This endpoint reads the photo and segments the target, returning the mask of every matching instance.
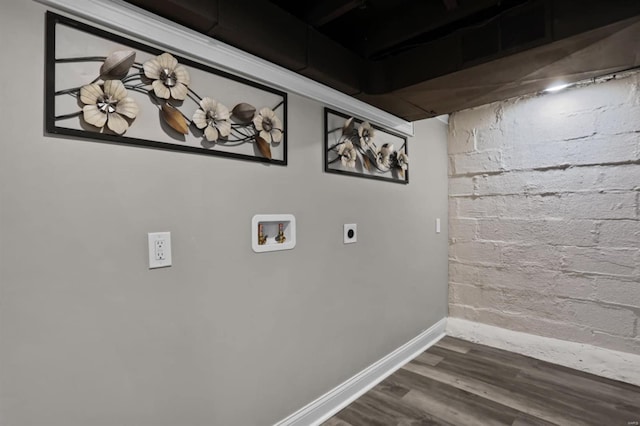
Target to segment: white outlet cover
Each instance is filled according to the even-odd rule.
[[[148,233],[149,266],[150,269],[172,266],[171,237],[170,232],[158,232],[154,233]]]
[[[356,243],[357,241],[357,224],[344,224],[343,236],[343,240],[344,244]],[[353,232],[352,236],[349,236],[349,231],[353,231]]]

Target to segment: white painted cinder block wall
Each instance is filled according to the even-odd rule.
[[[450,118],[449,141],[449,258],[449,304],[450,316],[543,336],[590,344],[619,351],[640,354],[640,202],[640,74],[559,92],[513,99],[455,113]]]

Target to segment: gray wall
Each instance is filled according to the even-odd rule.
[[[371,364],[446,316],[447,280],[447,233],[434,234],[434,218],[441,217],[446,231],[447,201],[446,126],[434,120],[416,123],[416,136],[410,140],[411,182],[408,186],[326,174],[322,170],[322,104],[290,95],[289,167],[271,167],[256,163],[56,137],[43,136],[43,79],[44,7],[30,1],[3,1],[0,25],[2,45],[0,139],[0,346],[1,424],[7,426],[192,425],[264,425],[276,422]],[[298,223],[298,245],[293,251],[256,254],[250,249],[250,219],[255,213],[295,213]],[[174,267],[148,271],[146,232],[172,231]],[[342,245],[342,223],[358,223],[359,243]]]
[[[451,316],[544,336],[594,345],[640,355],[640,218],[639,214],[640,180],[640,74],[628,77],[556,93],[514,99],[456,113],[450,120],[450,311]]]

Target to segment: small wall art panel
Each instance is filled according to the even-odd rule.
[[[230,74],[174,54],[168,50],[160,50],[53,13],[47,12],[46,72],[46,132],[90,139],[251,160],[282,165],[287,164],[287,96],[284,92]]]
[[[407,138],[392,131],[373,125],[366,121],[329,109],[325,107],[325,171],[329,172],[407,184],[409,181],[408,162]]]

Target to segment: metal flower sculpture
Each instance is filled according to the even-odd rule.
[[[127,96],[127,91],[120,80],[106,80],[103,85],[94,83],[80,87],[80,100],[84,105],[82,109],[84,121],[98,128],[103,128],[106,124],[109,129],[118,134],[124,134],[130,125],[124,117],[134,119],[139,112],[139,108],[135,100]]]
[[[340,156],[341,162],[344,165],[351,168],[355,168],[357,156],[353,143],[350,141],[346,141],[339,146],[338,151],[338,155]]]
[[[373,140],[375,134],[374,130],[369,122],[365,121],[365,122],[361,123],[358,129],[358,136],[361,148],[366,149],[369,147]]]
[[[190,76],[187,70],[183,65],[179,65],[178,61],[169,53],[163,53],[157,57],[148,61],[143,64],[144,73],[146,77],[153,80],[152,85],[155,95],[160,98],[165,99],[173,98],[177,100],[184,100],[188,93],[188,87],[190,83]]]
[[[283,132],[282,123],[273,110],[265,107],[260,110],[258,115],[253,119],[253,123],[261,138],[263,138],[268,143],[277,143],[281,141]]]
[[[403,177],[408,167],[408,157],[406,153],[402,150],[401,150],[397,152],[396,159],[396,167],[401,170],[401,174]]]
[[[196,110],[192,120],[195,125],[200,129],[204,129],[204,134],[207,141],[214,142],[220,138],[224,138],[228,137],[231,131],[230,113],[227,107],[210,97],[205,97],[200,102],[200,109]]]
[[[272,108],[264,107],[256,114],[256,108],[248,103],[240,102],[230,111],[228,107],[211,97],[201,97],[190,87],[191,79],[187,68],[169,53],[164,53],[143,63],[135,62],[135,52],[123,50],[111,53],[108,57],[91,57],[65,58],[63,62],[102,61],[98,76],[92,83],[79,87],[61,90],[54,94],[79,97],[83,105],[82,110],[56,117],[57,120],[80,116],[87,123],[101,130],[106,127],[120,136],[128,130],[130,123],[139,113],[139,108],[134,99],[128,96],[129,91],[151,96],[160,112],[160,116],[169,129],[181,136],[192,132],[197,137],[201,136],[209,142],[223,143],[235,146],[247,143],[255,143],[258,152],[265,158],[272,159],[271,144],[282,141],[284,131],[282,121],[274,111],[284,104],[284,100]],[[189,119],[180,109],[187,108],[181,100],[191,100],[199,106]]]
[[[394,145],[385,143],[381,147],[376,150],[376,163],[379,169],[384,171],[387,170],[391,167],[391,156],[394,152]]]
[[[342,126],[327,131],[331,133],[341,131],[336,143],[331,146],[327,145],[328,154],[333,152],[333,158],[327,156],[327,165],[338,162],[346,169],[358,169],[354,172],[362,174],[364,169],[368,175],[383,175],[389,172],[404,179],[408,166],[409,157],[406,153],[406,141],[397,152],[393,143],[380,141],[380,146],[376,145],[376,132],[373,126],[365,120],[356,126],[354,117],[348,117]],[[378,134],[385,135],[384,131]]]

